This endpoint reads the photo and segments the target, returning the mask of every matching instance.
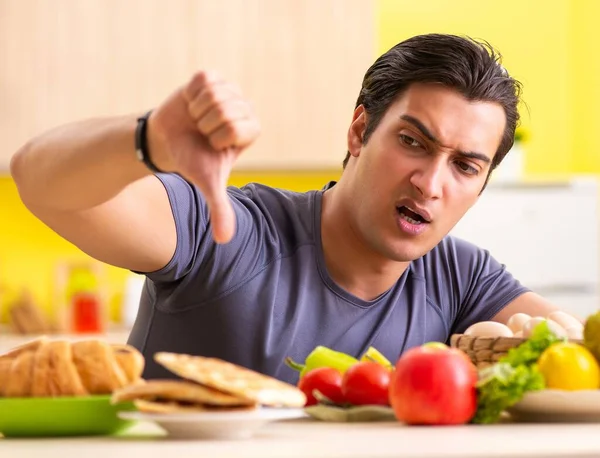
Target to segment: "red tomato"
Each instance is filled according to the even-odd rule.
[[[375,362],[360,362],[350,367],[345,373],[342,382],[342,393],[346,401],[355,405],[389,405],[389,398],[388,391],[391,374],[389,369]]]
[[[394,370],[390,387],[390,400],[397,419],[408,424],[433,425],[453,425],[467,423],[476,412],[477,402],[476,386],[477,378],[477,370],[465,353],[457,349],[442,349],[422,347],[415,347],[404,353],[399,359]]]
[[[306,394],[307,401],[305,405],[308,406],[318,403],[313,394],[313,390],[317,390],[322,394],[332,401],[337,404],[344,404],[344,398],[341,390],[342,380],[342,374],[336,369],[328,367],[320,367],[308,371],[300,380],[297,387]]]

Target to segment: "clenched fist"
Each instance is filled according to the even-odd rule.
[[[178,173],[198,187],[205,197],[210,212],[215,242],[226,243],[231,239],[235,231],[235,216],[226,191],[227,182],[235,160],[258,136],[260,131],[259,122],[251,105],[244,97],[238,87],[224,80],[215,73],[199,72],[184,86],[171,95],[165,102],[154,110],[149,119],[148,130],[149,154],[156,165],[163,170]]]

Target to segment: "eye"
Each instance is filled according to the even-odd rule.
[[[472,166],[468,163],[463,161],[457,161],[456,163],[460,170],[466,174],[471,175],[477,175],[479,172],[479,170]]]
[[[400,134],[399,136],[402,143],[406,145],[407,146],[415,148],[422,148],[423,146],[421,143],[412,137],[408,135],[404,134]]]

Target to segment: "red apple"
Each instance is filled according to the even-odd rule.
[[[408,424],[433,425],[453,425],[466,423],[474,416],[477,404],[476,384],[477,380],[477,372],[475,367],[461,350],[452,348],[447,350],[420,346],[411,349],[404,353],[397,362],[390,384],[390,403],[398,420]]]

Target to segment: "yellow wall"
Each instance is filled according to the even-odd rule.
[[[512,75],[524,83],[523,96],[529,108],[529,116],[526,110],[522,110],[523,126],[532,134],[526,146],[526,173],[531,174],[559,175],[570,172],[573,168],[571,137],[571,106],[570,97],[571,83],[570,62],[572,49],[570,45],[570,4],[579,4],[579,16],[585,17],[591,29],[599,15],[587,15],[585,5],[590,4],[596,0],[505,0],[501,1],[461,0],[425,0],[421,1],[379,0],[378,5],[379,36],[380,54],[401,40],[417,34],[436,32],[461,34],[486,39],[505,56],[504,64]],[[587,49],[596,53],[593,43],[587,43]],[[597,72],[588,78],[598,78]],[[592,138],[592,131],[588,131],[588,136]]]
[[[571,86],[572,92],[570,111],[572,118],[572,149],[574,157],[573,171],[579,173],[600,172],[600,119],[600,29],[597,22],[600,17],[600,2],[593,0],[572,0],[570,4],[570,27],[571,39],[570,48],[573,57],[571,62],[572,76]]]
[[[31,215],[20,201],[14,182],[8,177],[0,177],[0,297],[4,298],[0,315],[2,320],[6,320],[6,306],[23,287],[29,289],[38,303],[52,315],[54,300],[57,263],[65,261],[78,261],[91,259],[73,245],[62,239]],[[253,180],[278,187],[301,191],[321,188],[327,181],[338,178],[339,171],[324,171],[315,173],[301,172],[268,172],[264,173],[256,172],[234,173],[229,184],[240,186]],[[118,320],[121,295],[125,280],[128,274],[126,270],[107,266],[106,273],[110,303],[110,314],[113,320]]]

